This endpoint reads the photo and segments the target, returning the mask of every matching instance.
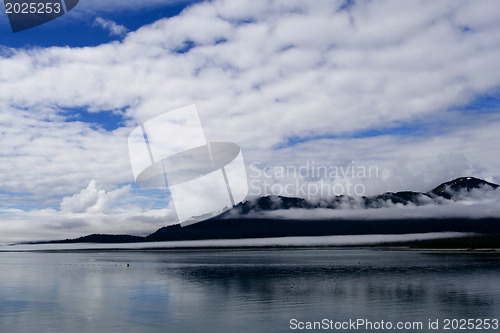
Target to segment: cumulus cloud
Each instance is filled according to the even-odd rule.
[[[83,235],[97,233],[112,233],[146,235],[163,226],[178,223],[175,213],[170,206],[156,208],[149,206],[145,207],[136,201],[140,196],[130,197],[130,184],[110,191],[103,190],[95,180],[91,180],[87,187],[74,195],[63,197],[58,208],[39,208],[27,210],[11,208],[0,208],[0,229],[2,233],[0,240],[0,246],[8,243],[30,241],[38,241],[79,237]]]
[[[378,177],[359,180],[370,194],[401,190],[426,190],[444,181],[467,174],[500,183],[500,163],[498,149],[500,120],[497,112],[477,114],[473,108],[462,109],[479,97],[497,94],[500,86],[500,40],[497,2],[488,1],[388,1],[357,2],[345,9],[342,1],[228,1],[204,2],[189,6],[180,14],[127,33],[122,40],[94,47],[76,48],[62,47],[10,50],[0,55],[0,134],[2,145],[0,153],[0,196],[8,198],[0,204],[6,209],[21,207],[57,207],[65,197],[62,210],[47,208],[62,214],[90,214],[88,209],[99,206],[99,190],[107,195],[132,180],[125,139],[136,124],[169,110],[196,103],[208,141],[233,141],[241,146],[247,165],[258,160],[263,166],[300,165],[310,161],[325,165],[347,166],[353,163],[378,166],[380,173]],[[109,131],[69,117],[68,110],[74,109],[100,116],[120,110],[123,117],[122,127]],[[44,213],[39,209],[22,208],[22,212],[8,212],[14,221],[23,214],[26,221]],[[121,6],[132,2],[92,1],[93,6]],[[107,28],[119,32],[124,30],[103,20]],[[86,188],[93,178],[102,188]],[[390,134],[391,129],[403,127],[403,133]],[[133,201],[134,191],[122,195]]]
[[[128,30],[125,26],[121,25],[119,25],[113,21],[111,20],[107,20],[100,17],[97,17],[94,21],[94,26],[97,26],[102,28],[103,29],[108,31],[110,36],[116,36],[120,37],[125,35],[126,34]]]
[[[70,197],[64,197],[60,205],[60,209],[64,212],[79,213],[89,212],[90,213],[104,213],[117,198],[130,192],[130,186],[126,186],[116,190],[107,192],[102,189],[97,189],[96,182],[95,180],[91,180],[88,186],[79,193],[75,194]]]

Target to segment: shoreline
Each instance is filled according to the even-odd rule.
[[[326,251],[330,250],[337,251],[372,251],[395,252],[411,252],[434,253],[451,253],[474,254],[500,254],[500,248],[479,248],[475,249],[465,248],[415,248],[408,246],[236,246],[232,247],[228,246],[224,247],[214,246],[212,247],[159,247],[127,248],[114,247],[106,248],[102,247],[88,248],[78,248],[68,249],[62,248],[58,249],[54,248],[46,249],[24,249],[6,250],[0,249],[0,253],[40,252],[49,253],[76,253],[83,252],[87,253],[96,252],[231,252],[286,251]]]
[[[387,234],[371,235],[348,235],[299,237],[257,238],[233,239],[216,239],[173,241],[151,242],[116,243],[83,242],[79,243],[23,244],[0,246],[0,252],[9,252],[50,251],[57,252],[80,251],[229,251],[274,250],[352,250],[407,251],[481,253],[500,253],[500,234],[487,234],[444,232],[442,233],[427,233],[396,235]]]

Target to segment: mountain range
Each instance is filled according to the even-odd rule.
[[[462,177],[441,184],[428,192],[415,192],[411,191],[391,192],[387,192],[379,195],[357,198],[342,195],[316,201],[307,200],[303,198],[275,196],[269,196],[261,197],[255,200],[247,201],[239,204],[229,211],[221,215],[221,217],[240,215],[244,216],[252,212],[296,208],[311,209],[318,208],[339,209],[347,203],[360,208],[381,208],[396,204],[407,205],[412,204],[418,206],[434,203],[438,204],[442,203],[443,199],[452,200],[459,200],[473,190],[495,190],[499,185],[476,178],[472,177]]]
[[[319,208],[336,210],[345,207],[346,203],[354,205],[360,209],[377,209],[397,205],[407,205],[420,206],[432,204],[438,205],[445,204],[448,200],[457,201],[467,199],[473,190],[486,191],[495,191],[499,185],[472,177],[462,177],[441,184],[428,192],[414,192],[410,191],[394,192],[387,192],[379,195],[357,198],[345,196],[340,196],[314,201],[294,197],[268,196],[246,201],[237,205],[223,214],[205,221],[184,227],[173,225],[161,228],[148,236],[114,235],[93,234],[75,239],[53,241],[49,243],[69,243],[84,242],[117,243],[209,239],[231,239],[299,236],[350,235],[373,234],[396,234],[452,231],[463,232],[500,233],[500,218],[423,218],[359,219],[324,218],[320,219],[284,219],[252,217],[257,213],[296,209],[313,210]]]

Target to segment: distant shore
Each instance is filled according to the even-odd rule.
[[[11,246],[0,247],[0,251],[126,251],[185,251],[260,250],[290,250],[313,249],[355,249],[407,251],[449,251],[472,252],[500,252],[500,233],[486,234],[440,233],[429,233],[425,234],[389,235],[354,235],[332,236],[302,237],[263,238],[251,239],[221,239],[186,241],[150,242],[128,243],[62,243],[40,244],[19,244]],[[401,239],[393,239],[396,235]]]

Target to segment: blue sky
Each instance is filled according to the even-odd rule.
[[[120,36],[114,35],[94,21],[99,17],[103,19],[112,21],[130,31],[134,31],[143,26],[154,22],[160,19],[174,16],[178,14],[187,6],[197,1],[171,1],[155,2],[147,1],[143,4],[130,1],[125,5],[118,4],[107,7],[97,6],[91,1],[81,1],[69,12],[57,19],[33,28],[13,34],[3,6],[0,23],[0,45],[15,48],[25,48],[59,46],[81,47],[88,46],[94,46],[120,39]],[[132,3],[137,4],[132,7]]]
[[[381,176],[367,179],[335,179],[339,184],[360,183],[368,195],[388,191],[411,190],[425,191],[444,181],[469,175],[500,183],[499,139],[500,113],[500,41],[497,3],[489,1],[444,1],[436,2],[381,0],[371,2],[317,1],[173,1],[83,0],[73,10],[51,22],[13,34],[2,6],[0,17],[0,211],[0,230],[5,240],[44,239],[61,238],[97,232],[147,234],[168,223],[172,210],[167,194],[141,190],[135,185],[128,156],[127,137],[138,124],[164,112],[195,103],[208,140],[239,143],[247,166],[256,161],[264,167],[302,166],[309,161],[328,166],[377,166]],[[272,179],[277,185],[285,185],[295,179]]]

